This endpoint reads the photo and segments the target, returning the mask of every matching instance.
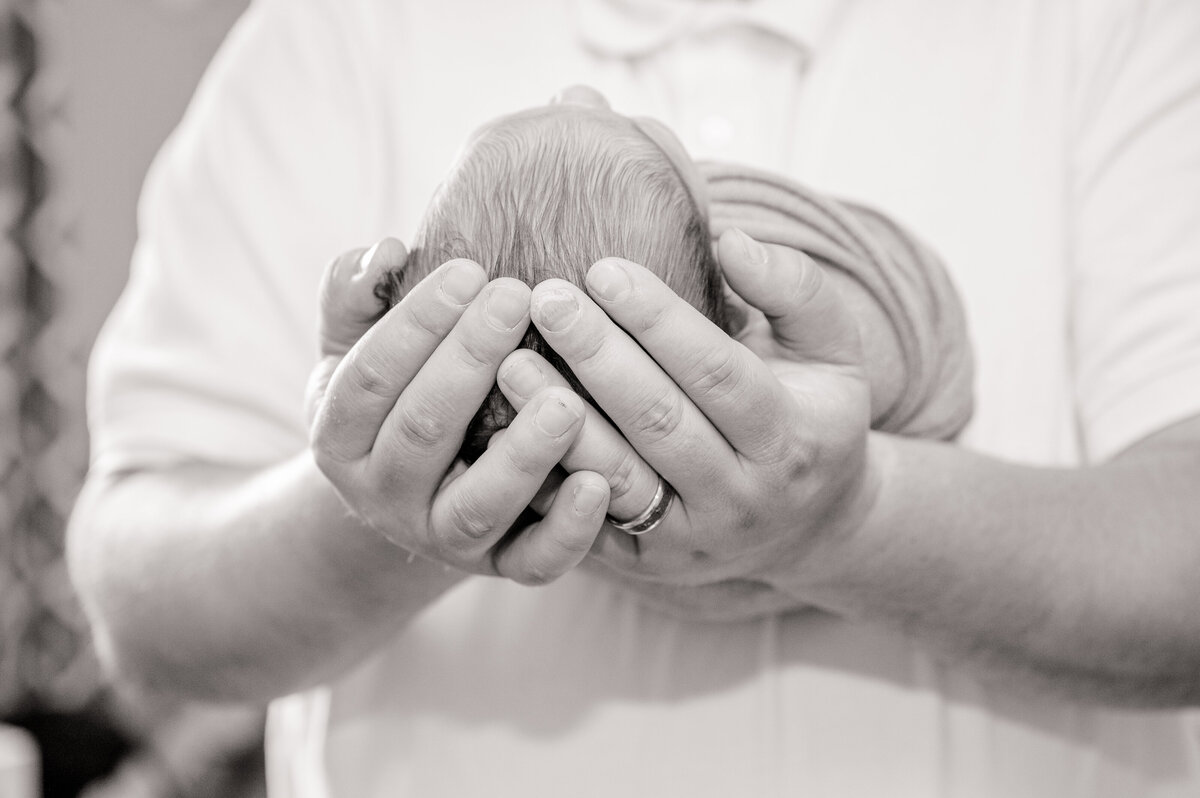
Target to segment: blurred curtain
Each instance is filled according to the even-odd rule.
[[[69,0],[0,0],[0,283],[0,718],[31,730],[41,749],[45,798],[118,798],[262,796],[262,709],[253,707],[210,708],[105,683],[91,645],[87,624],[69,582],[63,554],[65,524],[87,469],[87,440],[84,407],[86,361],[91,342],[71,317],[72,275],[80,275],[78,191],[71,186],[69,101],[71,86],[66,38],[72,12]]]
[[[0,217],[5,231],[0,246],[0,611],[0,714],[6,715],[36,707],[68,712],[84,705],[100,690],[100,680],[81,612],[70,587],[62,554],[65,522],[87,466],[82,407],[82,356],[64,345],[63,319],[56,317],[56,293],[72,264],[72,210],[56,158],[69,131],[64,114],[67,85],[51,32],[63,29],[59,19],[66,13],[62,0],[0,0],[0,92],[5,100],[0,112]]]

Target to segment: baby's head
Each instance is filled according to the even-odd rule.
[[[700,177],[679,144],[663,126],[646,120],[636,121],[603,108],[564,104],[547,106],[500,118],[477,130],[434,198],[421,225],[404,269],[387,277],[377,292],[389,306],[399,302],[409,289],[448,259],[468,258],[482,265],[490,277],[514,277],[532,285],[553,276],[581,285],[588,269],[598,259],[613,256],[631,260],[653,271],[678,294],[721,326],[725,322],[721,278],[712,252]],[[492,432],[508,425],[514,413],[498,389],[493,389],[467,433],[462,452],[469,460],[480,454]],[[586,399],[587,393],[532,326],[522,344],[544,355]]]

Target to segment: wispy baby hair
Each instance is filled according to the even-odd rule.
[[[721,278],[712,253],[707,221],[670,158],[630,120],[608,111],[577,106],[550,106],[498,119],[475,134],[431,203],[404,268],[387,276],[378,293],[389,306],[398,302],[408,290],[441,264],[455,258],[468,258],[482,264],[490,278],[511,276],[532,285],[553,276],[581,285],[588,268],[600,258],[617,256],[639,263],[658,274],[675,292],[720,324],[724,314]],[[510,422],[514,412],[497,389],[491,391],[470,429],[462,451],[470,459],[482,452],[490,435]],[[532,326],[522,344],[546,357],[585,399],[589,395]]]

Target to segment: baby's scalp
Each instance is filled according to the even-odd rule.
[[[659,275],[672,289],[715,321],[724,323],[720,275],[712,256],[707,221],[677,163],[631,119],[603,109],[560,104],[512,114],[480,127],[470,138],[428,209],[404,269],[381,285],[381,295],[392,305],[439,264],[454,258],[468,258],[482,264],[490,277],[514,277],[531,285],[556,276],[582,286],[587,269],[598,259],[615,255],[642,264]],[[468,437],[463,454],[477,454],[489,435],[511,421],[512,410],[497,390],[488,398]],[[582,395],[588,394],[532,327],[523,344],[548,358]]]
[[[549,106],[502,117],[475,132],[432,202],[415,241],[419,263],[406,287],[447,259],[465,256],[479,261],[492,276],[513,276],[532,284],[548,277],[562,277],[578,284],[592,262],[606,256],[622,256],[655,270],[697,306],[706,302],[697,295],[697,265],[691,259],[698,226],[706,223],[671,159],[632,120],[609,111],[575,106]]]

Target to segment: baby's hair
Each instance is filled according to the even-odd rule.
[[[581,286],[588,268],[599,259],[612,256],[628,259],[653,271],[677,293],[719,325],[725,324],[721,276],[713,255],[707,221],[672,162],[660,148],[627,119],[607,112],[554,107],[503,118],[478,133],[434,197],[403,269],[388,275],[376,291],[387,306],[396,305],[409,289],[445,261],[465,257],[482,265],[490,278],[514,277],[531,285],[556,276]],[[490,435],[510,422],[515,412],[495,387],[470,426],[462,451],[469,461],[482,452]],[[547,358],[585,399],[589,394],[531,325],[522,344]]]

